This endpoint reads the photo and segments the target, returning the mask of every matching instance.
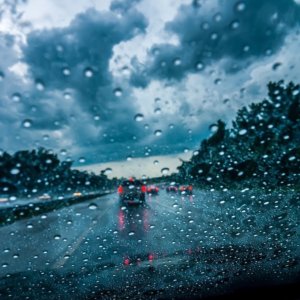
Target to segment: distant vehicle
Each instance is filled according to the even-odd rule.
[[[141,204],[145,202],[145,195],[147,191],[147,189],[146,185],[144,185],[142,181],[134,179],[135,178],[131,178],[128,180],[124,180],[118,188],[118,192],[121,202],[125,204]]]
[[[151,185],[147,187],[147,193],[150,194],[155,195],[153,194],[158,194],[159,190],[159,189],[158,187],[154,185]]]
[[[73,195],[74,197],[78,197],[82,196],[82,193],[80,192],[74,192]]]
[[[192,185],[181,185],[180,187],[179,185],[179,190],[180,194],[185,195],[192,195],[193,193],[193,189]]]
[[[178,192],[179,185],[175,183],[172,183],[166,187],[166,192],[169,193],[171,192],[176,193]]]
[[[38,199],[43,200],[50,200],[51,198],[52,197],[48,194],[46,193],[38,197]]]

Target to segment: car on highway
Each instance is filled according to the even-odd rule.
[[[128,205],[135,204],[141,204],[145,202],[145,195],[147,191],[147,187],[142,181],[134,179],[135,178],[129,178],[129,180],[124,180],[119,186],[117,191],[119,195],[120,200],[122,204],[130,204]]]
[[[178,190],[180,194],[185,195],[193,195],[193,186],[191,185],[180,185]]]
[[[179,185],[175,183],[171,183],[170,185],[166,186],[166,192],[169,193],[178,193],[179,187]]]
[[[147,194],[156,195],[159,193],[159,189],[158,186],[154,185],[149,185],[151,186],[147,186]]]

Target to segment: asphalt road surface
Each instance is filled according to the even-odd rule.
[[[28,219],[20,220],[14,223],[0,228],[1,243],[0,248],[0,298],[21,299],[64,299],[131,298],[153,298],[222,293],[238,280],[245,278],[249,282],[249,277],[254,283],[257,278],[275,278],[278,282],[287,281],[299,272],[297,242],[288,235],[284,246],[278,240],[270,241],[261,231],[259,215],[254,216],[248,206],[239,202],[235,197],[200,191],[196,191],[194,196],[185,196],[169,194],[162,190],[158,196],[147,196],[145,205],[129,207],[122,206],[116,193]],[[235,205],[234,212],[225,208],[228,201]]]

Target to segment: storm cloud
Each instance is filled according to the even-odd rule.
[[[42,146],[67,154],[77,161],[84,156],[87,164],[138,157],[173,154],[197,148],[202,139],[209,134],[209,125],[221,118],[229,124],[237,109],[248,103],[261,100],[266,94],[265,84],[271,80],[298,80],[298,64],[300,5],[291,0],[204,1],[179,1],[165,0],[161,3],[148,0],[103,1],[101,5],[96,7],[83,0],[76,1],[76,8],[69,13],[68,6],[60,7],[57,0],[49,1],[45,15],[22,13],[22,9],[27,7],[26,1],[18,0],[7,4],[7,10],[1,10],[4,22],[0,22],[0,70],[3,74],[0,84],[0,130],[5,133],[0,137],[0,148],[11,151]],[[38,4],[30,0],[29,11]],[[23,16],[31,16],[34,20],[25,20]],[[9,13],[13,18],[7,22]],[[59,19],[66,14],[64,21]]]
[[[227,73],[236,72],[250,65],[258,58],[271,55],[280,49],[285,38],[292,30],[300,24],[300,7],[294,0],[269,0],[227,1],[217,0],[215,1],[193,1],[188,5],[181,6],[175,19],[165,25],[165,30],[177,37],[178,42],[153,45],[148,54],[148,58],[146,63],[139,65],[136,59],[131,60],[138,70],[132,75],[132,83],[137,86],[145,87],[153,78],[171,80],[180,80],[188,74],[201,72],[204,68],[221,60],[225,60],[224,68]]]

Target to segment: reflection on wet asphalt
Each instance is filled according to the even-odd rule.
[[[96,199],[29,219],[23,220],[0,228],[0,234],[4,242],[0,246],[1,263],[0,274],[5,281],[25,273],[52,274],[67,274],[73,278],[68,287],[75,293],[84,292],[75,284],[80,282],[79,286],[102,286],[97,289],[112,289],[116,286],[120,286],[129,280],[135,287],[143,280],[143,288],[148,286],[158,290],[178,284],[189,284],[209,286],[217,282],[225,284],[231,280],[229,275],[240,274],[242,269],[249,275],[256,273],[253,267],[262,260],[266,269],[273,267],[273,260],[278,259],[276,263],[281,272],[289,273],[298,264],[293,254],[295,244],[290,243],[289,248],[278,241],[267,241],[259,225],[265,218],[265,212],[262,216],[250,214],[249,205],[236,205],[234,213],[226,207],[226,201],[236,201],[235,197],[196,191],[194,196],[183,196],[162,191],[156,196],[147,196],[146,204],[138,206],[123,206],[115,194]],[[289,249],[289,256],[285,258],[284,253]],[[269,249],[265,254],[261,245]],[[150,272],[159,269],[161,273]],[[294,232],[286,230],[288,235]],[[149,285],[150,277],[154,281]],[[145,270],[151,274],[144,275]],[[245,266],[251,266],[248,271]]]

